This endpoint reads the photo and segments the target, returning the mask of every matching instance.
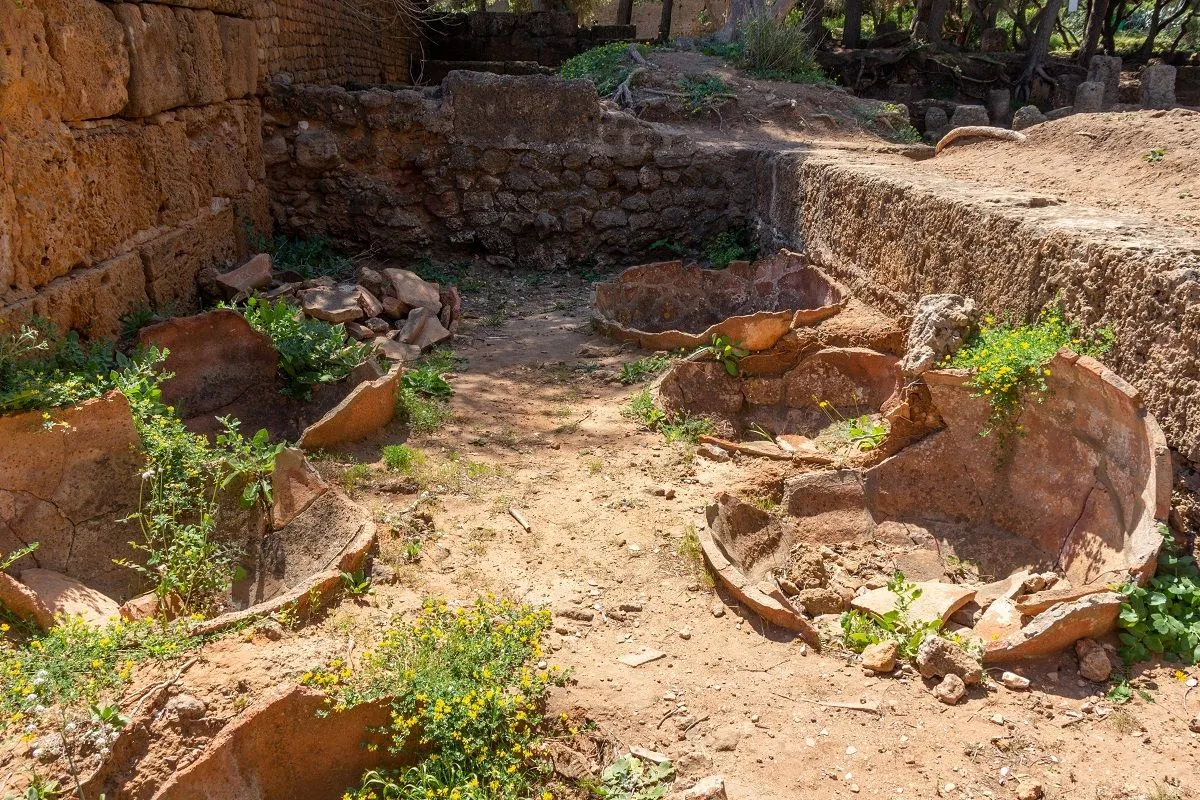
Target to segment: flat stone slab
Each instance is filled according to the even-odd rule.
[[[945,623],[953,613],[975,597],[975,588],[933,581],[924,581],[913,584],[922,591],[920,595],[911,605],[908,612],[911,619],[926,622],[937,620]],[[865,592],[851,601],[852,608],[878,616],[882,616],[895,609],[898,597],[885,587]]]
[[[35,593],[43,604],[55,615],[81,616],[88,625],[100,626],[119,618],[119,605],[115,600],[71,577],[49,570],[33,568],[24,570],[20,577],[21,581]]]
[[[1018,631],[1006,637],[984,643],[984,662],[989,663],[1000,663],[1049,655],[1059,652],[1081,638],[1096,638],[1114,630],[1124,595],[1113,592],[1101,592],[1071,602],[1061,603],[1038,615]]]
[[[665,657],[666,653],[656,650],[648,649],[637,653],[633,653],[622,656],[618,659],[622,664],[635,668],[660,659]]]

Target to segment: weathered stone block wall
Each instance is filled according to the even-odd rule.
[[[554,67],[580,52],[605,43],[620,41],[632,41],[636,35],[636,26],[602,25],[578,27],[576,15],[570,12],[548,11],[519,14],[509,13],[481,12],[447,15],[431,22],[426,54],[428,59],[443,61],[531,61]]]
[[[1186,459],[1200,464],[1200,311],[1200,242],[1174,229],[1136,218],[1060,203],[1029,192],[995,190],[887,165],[853,164],[833,155],[781,155],[760,163],[757,214],[769,244],[802,247],[818,263],[861,298],[892,314],[906,314],[921,294],[953,291],[974,297],[982,307],[1009,318],[1030,319],[1058,296],[1070,317],[1090,326],[1112,326],[1118,338],[1104,362],[1136,386],[1166,432],[1170,443]]]
[[[419,71],[419,65],[410,64],[410,57],[420,57],[417,39],[401,26],[392,22],[394,7],[389,0],[353,0],[224,0],[228,2],[244,2],[250,7],[249,14],[254,19],[258,40],[258,79],[263,85],[270,76],[287,74],[293,82],[325,85],[355,83],[411,83],[411,72]]]
[[[180,0],[170,3],[106,3],[95,0],[25,0],[22,4],[0,3],[0,318],[12,324],[36,314],[92,336],[118,333],[120,316],[140,307],[185,308],[195,302],[197,270],[212,263],[229,263],[244,254],[244,221],[264,229],[269,225],[261,150],[261,110],[253,95],[258,75],[254,25],[239,0]]]
[[[661,238],[692,246],[722,229],[742,225],[753,202],[753,151],[699,145],[681,134],[602,108],[590,83],[539,76],[509,76],[452,71],[439,89],[348,91],[335,87],[275,85],[265,101],[264,148],[274,218],[281,231],[327,234],[352,249],[375,245],[384,255],[410,258],[425,251],[446,254],[476,253],[497,265],[550,268],[598,257],[625,261],[644,256],[650,244]]]

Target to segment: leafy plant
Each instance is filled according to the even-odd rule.
[[[404,551],[404,558],[407,563],[416,563],[420,561],[422,549],[422,541],[419,539],[410,539],[405,542]]]
[[[1144,588],[1129,582],[1120,588],[1125,596],[1118,619],[1122,646],[1119,652],[1127,663],[1146,660],[1155,655],[1192,664],[1200,663],[1200,571],[1192,555],[1176,553],[1174,540],[1166,526],[1160,526],[1164,542],[1159,554],[1156,574]]]
[[[668,443],[682,442],[694,443],[703,435],[711,434],[713,430],[712,421],[706,417],[694,417],[684,414],[669,414],[655,405],[649,389],[644,389],[632,398],[629,405],[622,411],[623,415],[639,423],[648,429],[662,434]]]
[[[845,646],[856,652],[860,652],[870,645],[887,641],[896,642],[900,657],[912,660],[923,641],[930,636],[940,636],[966,649],[963,640],[956,636],[942,634],[942,622],[940,618],[929,621],[914,620],[910,615],[911,606],[921,595],[921,589],[907,582],[903,574],[897,570],[889,580],[887,587],[897,598],[894,608],[881,616],[854,610],[843,612],[840,621]]]
[[[400,389],[397,396],[397,415],[416,433],[429,433],[440,427],[451,414],[446,401],[454,392],[450,383],[445,379],[444,374],[455,366],[456,360],[452,353],[442,351],[416,367],[406,370],[402,376]]]
[[[699,76],[690,76],[686,75],[680,78],[679,87],[684,95],[682,100],[684,107],[689,113],[696,114],[709,110],[715,110],[730,100],[736,98],[733,88],[718,76],[706,74]]]
[[[106,341],[84,343],[74,330],[60,336],[54,323],[36,318],[30,325],[22,326],[17,332],[0,334],[0,413],[31,410],[48,410],[77,404],[98,397],[115,388],[122,373],[144,371],[162,358],[150,350],[138,350],[131,357],[117,351],[113,343]]]
[[[344,589],[352,597],[362,597],[373,592],[372,579],[366,575],[365,570],[360,569],[352,572],[341,571],[340,574]]]
[[[1149,163],[1158,163],[1164,160],[1167,153],[1166,149],[1162,147],[1155,147],[1141,157],[1143,160]]]
[[[985,397],[990,407],[990,415],[980,436],[987,436],[995,432],[1002,442],[1025,431],[1018,423],[1026,396],[1032,395],[1041,403],[1049,390],[1046,378],[1052,374],[1046,365],[1062,347],[1069,347],[1079,354],[1099,356],[1111,349],[1113,338],[1111,329],[1101,329],[1092,337],[1085,336],[1077,325],[1067,321],[1061,309],[1052,307],[1043,311],[1037,323],[1030,325],[1013,325],[997,321],[988,315],[977,333],[955,354],[944,359],[945,366],[972,370],[969,382],[977,397]]]
[[[652,252],[661,249],[675,255],[682,255],[686,252],[686,248],[679,244],[669,239],[663,238],[655,241],[650,244],[648,250]]]
[[[724,269],[734,260],[752,260],[758,254],[758,246],[752,243],[749,231],[744,227],[719,233],[704,242],[703,251],[714,269]]]
[[[533,666],[542,655],[542,639],[550,623],[550,612],[490,597],[478,599],[472,606],[451,610],[444,601],[427,600],[417,621],[406,624],[396,619],[373,649],[364,654],[356,671],[337,658],[323,669],[302,675],[302,682],[330,691],[335,709],[350,707],[366,701],[389,700],[392,706],[391,722],[385,730],[391,751],[420,753],[417,764],[402,770],[367,771],[359,788],[348,794],[354,800],[393,798],[408,800],[457,797],[463,800],[514,800],[531,797],[535,784],[547,775],[547,764],[538,756],[547,725],[542,716],[541,701],[548,687],[563,680],[557,671]]]
[[[737,377],[740,373],[740,360],[747,355],[749,351],[733,343],[728,337],[718,334],[714,334],[710,345],[703,347],[700,351],[705,351],[715,360],[721,363],[730,376]]]
[[[435,261],[428,253],[420,255],[408,268],[424,280],[445,285],[457,285],[466,291],[473,291],[483,286],[482,282],[469,274],[471,262],[463,260],[444,262]]]
[[[619,758],[602,771],[600,784],[597,794],[606,800],[657,800],[664,797],[675,774],[674,766],[669,762],[655,763],[648,765],[640,759],[629,754]]]
[[[22,558],[36,551],[39,546],[39,542],[33,542],[17,549],[11,552],[2,558],[0,558],[0,572],[6,571]]]
[[[886,437],[889,429],[881,422],[875,422],[869,416],[864,414],[849,420],[847,433],[852,444],[856,446],[860,451],[876,450]]]
[[[371,353],[371,345],[348,339],[344,327],[308,317],[282,300],[267,301],[252,297],[241,310],[251,327],[269,337],[279,354],[279,367],[286,379],[284,394],[302,399],[309,399],[314,386],[338,382],[346,378],[354,368],[363,362]]]
[[[672,359],[666,355],[657,354],[643,357],[623,365],[619,377],[620,382],[625,385],[640,383],[660,373],[669,367]]]
[[[219,485],[224,490],[237,483],[242,483],[241,504],[248,509],[260,501],[265,507],[273,503],[271,477],[276,458],[287,446],[285,442],[271,443],[269,431],[261,428],[248,440],[239,433],[240,421],[228,416],[217,418],[223,429],[216,437],[216,445],[222,454],[225,475]]]
[[[252,232],[250,238],[251,247],[261,252],[271,253],[273,267],[277,270],[294,272],[306,279],[322,276],[338,278],[350,275],[354,269],[352,260],[338,252],[328,237],[319,235],[306,238],[277,235],[271,240]]]
[[[574,56],[563,63],[558,72],[559,76],[565,78],[586,78],[594,84],[599,95],[604,96],[612,94],[623,81],[627,78],[634,68],[628,56],[629,42],[614,42],[596,47]],[[649,50],[639,44],[638,49],[644,55]]]

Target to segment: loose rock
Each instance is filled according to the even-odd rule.
[[[952,673],[946,675],[941,682],[933,690],[934,696],[940,701],[948,705],[956,705],[962,698],[965,695],[966,687],[962,679]]]
[[[682,794],[684,800],[728,800],[722,776],[710,776],[701,780]]]
[[[1079,661],[1079,671],[1081,676],[1088,680],[1099,683],[1107,682],[1112,672],[1112,665],[1104,648],[1092,639],[1080,639],[1075,644],[1075,651]]]
[[[926,678],[954,675],[962,679],[965,684],[972,685],[979,683],[982,678],[982,665],[952,642],[937,636],[929,636],[922,643],[918,649],[915,661],[919,674]]]
[[[1029,679],[1009,671],[1005,671],[1000,675],[999,682],[1006,687],[1013,690],[1021,690],[1028,689],[1031,684]]]
[[[922,297],[918,303],[915,317],[909,329],[907,353],[901,363],[901,369],[907,375],[915,376],[935,367],[944,357],[957,351],[970,335],[975,326],[978,316],[974,300],[955,294],[934,294]]]
[[[864,649],[861,658],[862,666],[873,671],[882,673],[891,672],[895,666],[898,647],[895,642],[889,641],[871,645]]]

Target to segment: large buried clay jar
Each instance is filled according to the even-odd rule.
[[[909,544],[927,558],[909,561],[926,564],[930,558],[978,564],[980,574],[999,579],[1018,573],[1054,573],[1051,590],[1023,592],[1022,581],[973,587],[955,602],[969,602],[979,588],[980,609],[972,625],[990,663],[1050,654],[1082,637],[1100,635],[1114,628],[1121,597],[1110,588],[1130,578],[1142,582],[1152,573],[1161,541],[1159,526],[1168,516],[1172,473],[1169,452],[1161,430],[1132,387],[1095,360],[1063,350],[1049,363],[1049,394],[1041,401],[1029,397],[1020,421],[1025,431],[1003,452],[996,436],[980,437],[990,410],[983,398],[973,397],[964,371],[937,370],[923,376],[943,427],[870,468],[809,471],[784,480],[780,515],[752,514],[741,500],[726,494],[709,510],[710,528],[702,538],[707,557],[724,582],[765,607],[768,618],[796,612],[783,594],[773,595],[775,568],[804,545],[867,546],[872,543]]]
[[[0,552],[12,552],[27,543],[38,542],[38,549],[12,566],[9,572],[34,588],[45,585],[48,572],[55,584],[112,609],[149,589],[138,572],[114,562],[118,560],[138,561],[145,556],[128,545],[141,536],[135,523],[123,521],[137,511],[144,459],[128,401],[116,390],[102,397],[54,412],[54,425],[47,427],[40,410],[0,418]],[[273,505],[243,510],[236,501],[241,487],[232,487],[221,496],[217,537],[237,544],[246,576],[223,601],[223,614],[200,625],[208,631],[226,627],[247,616],[265,615],[287,606],[302,608],[315,601],[326,602],[341,586],[340,572],[359,569],[375,542],[375,528],[368,512],[319,477],[298,450],[288,449],[277,456],[271,480]],[[124,611],[137,615],[147,608],[129,605]]]
[[[597,285],[593,319],[598,330],[614,338],[656,351],[709,345],[714,335],[722,335],[752,351],[766,350],[793,328],[812,325],[839,313],[846,293],[822,272],[807,263],[803,257],[785,252],[754,262],[734,262],[725,270],[704,269],[678,261],[649,264],[628,269],[611,282]]]
[[[282,382],[278,367],[279,355],[268,337],[254,330],[240,314],[230,310],[216,310],[189,317],[174,318],[146,328],[139,334],[139,343],[165,349],[169,354],[162,367],[171,377],[162,383],[163,401],[175,407],[191,431],[211,435],[221,430],[217,418],[229,415],[241,421],[243,433],[266,428],[274,438],[295,441],[308,450],[342,445],[370,436],[392,420],[401,372],[398,365],[384,375],[371,361],[364,362],[342,381],[315,387],[309,400],[303,401],[281,394]]]

